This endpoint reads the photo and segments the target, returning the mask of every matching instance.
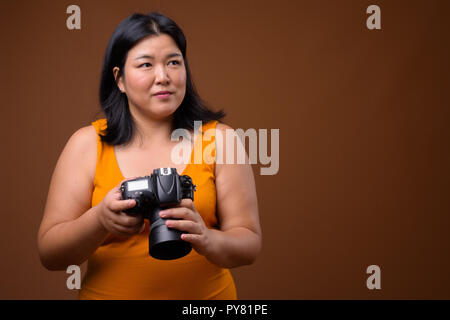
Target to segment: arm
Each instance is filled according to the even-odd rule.
[[[230,268],[253,263],[261,249],[261,230],[259,220],[257,197],[253,173],[248,157],[245,155],[246,164],[237,164],[237,143],[241,144],[240,140],[236,137],[234,145],[234,164],[216,164],[216,177],[217,211],[220,226],[220,230],[211,229],[211,248],[207,254],[207,258],[219,265]],[[223,140],[216,139],[216,145],[217,159],[227,159],[227,153],[226,147],[227,143],[226,129],[233,129],[223,124],[218,123],[216,129],[222,134]]]
[[[56,165],[51,181],[43,217],[37,238],[39,255],[43,265],[50,270],[63,270],[69,265],[83,263],[98,247],[107,237],[112,228],[106,228],[103,217],[107,214],[111,214],[110,210],[105,209],[105,199],[98,205],[91,208],[91,197],[96,164],[97,135],[93,126],[88,126],[81,129],[74,133],[67,143]],[[106,204],[113,204],[119,211],[131,205],[125,201],[111,201]],[[136,222],[129,217],[118,216],[117,218],[129,219],[125,222],[131,225]],[[104,199],[117,197],[117,193],[111,191]]]
[[[96,217],[96,208],[90,208],[92,185],[96,162],[96,133],[93,127],[85,127],[74,133],[67,143],[57,162],[51,181],[43,218],[38,234],[38,248],[42,264],[47,268],[53,270],[65,269],[69,264],[80,264],[105,240],[107,233],[101,227]]]
[[[261,230],[259,222],[257,199],[253,173],[246,154],[246,164],[237,164],[236,156],[234,164],[216,164],[216,173],[217,213],[220,225],[220,230],[206,228],[200,216],[196,211],[192,201],[188,199],[184,199],[179,207],[161,211],[160,216],[177,218],[182,220],[169,220],[165,223],[169,226],[189,233],[182,235],[182,239],[191,243],[194,249],[213,263],[221,267],[230,268],[253,263],[261,248]],[[231,128],[222,124],[217,124],[217,129],[222,134],[223,142],[216,138],[216,158],[226,159],[226,139],[225,130]],[[235,156],[237,148],[235,147]],[[240,142],[239,138],[236,142]]]

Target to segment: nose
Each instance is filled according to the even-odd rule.
[[[167,84],[169,81],[169,79],[166,68],[163,66],[158,66],[155,71],[155,80],[156,84]]]

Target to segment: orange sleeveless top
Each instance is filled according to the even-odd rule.
[[[79,299],[224,299],[237,299],[235,284],[229,269],[220,268],[212,263],[193,249],[189,254],[181,258],[173,260],[159,260],[151,257],[148,252],[149,221],[145,219],[146,227],[144,233],[126,238],[120,238],[110,235],[104,242],[88,259],[88,265],[79,294]],[[191,161],[180,175],[189,175],[196,186],[194,194],[194,203],[195,207],[204,220],[206,226],[210,228],[217,224],[216,209],[215,164],[193,162],[194,152],[191,152]],[[91,205],[95,206],[100,203],[106,194],[124,179],[117,163],[113,146],[101,142],[99,134],[97,139],[97,161]],[[202,139],[202,134],[208,129],[215,129],[218,121],[212,121],[201,126],[201,133],[195,139],[196,146],[201,143],[199,150],[204,150],[207,145],[214,145],[214,135],[205,143]],[[101,119],[92,123],[98,135],[106,126],[106,119]],[[214,148],[209,155],[214,156]]]

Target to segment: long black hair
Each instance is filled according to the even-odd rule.
[[[106,117],[108,127],[101,133],[101,140],[111,145],[118,145],[127,144],[132,138],[134,131],[134,122],[129,109],[128,100],[125,94],[121,93],[116,84],[113,72],[113,67],[119,67],[118,77],[122,76],[124,67],[128,52],[135,44],[145,37],[153,35],[167,34],[173,39],[182,53],[186,70],[186,89],[185,96],[181,104],[174,113],[173,122],[173,129],[182,128],[190,130],[194,128],[194,120],[199,120],[206,123],[212,120],[219,120],[225,116],[223,109],[216,112],[209,109],[196,91],[190,72],[186,55],[186,39],[182,31],[175,22],[163,14],[156,12],[152,12],[146,15],[137,13],[131,15],[121,22],[112,34],[107,47],[102,69],[99,95],[101,107]]]

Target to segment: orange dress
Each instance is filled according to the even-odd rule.
[[[145,219],[146,227],[144,233],[126,238],[121,238],[110,235],[98,249],[90,256],[86,273],[84,277],[78,299],[232,299],[236,299],[236,290],[234,281],[229,269],[220,268],[212,263],[193,249],[189,254],[181,258],[173,260],[158,260],[151,257],[148,252],[149,221]],[[209,229],[217,224],[216,210],[215,163],[209,164],[204,161],[200,164],[194,163],[194,152],[192,152],[190,162],[180,175],[185,174],[190,176],[197,187],[194,196],[194,205]],[[97,148],[97,161],[91,205],[95,206],[100,203],[106,194],[124,179],[117,163],[113,146],[101,142],[98,135]],[[214,136],[205,144],[200,133],[194,143],[201,144],[202,155],[206,146],[214,142]],[[106,127],[106,119],[101,119],[92,123],[98,133]],[[201,126],[202,135],[207,129],[215,129],[217,121],[212,121]],[[210,154],[214,157],[215,149]]]

